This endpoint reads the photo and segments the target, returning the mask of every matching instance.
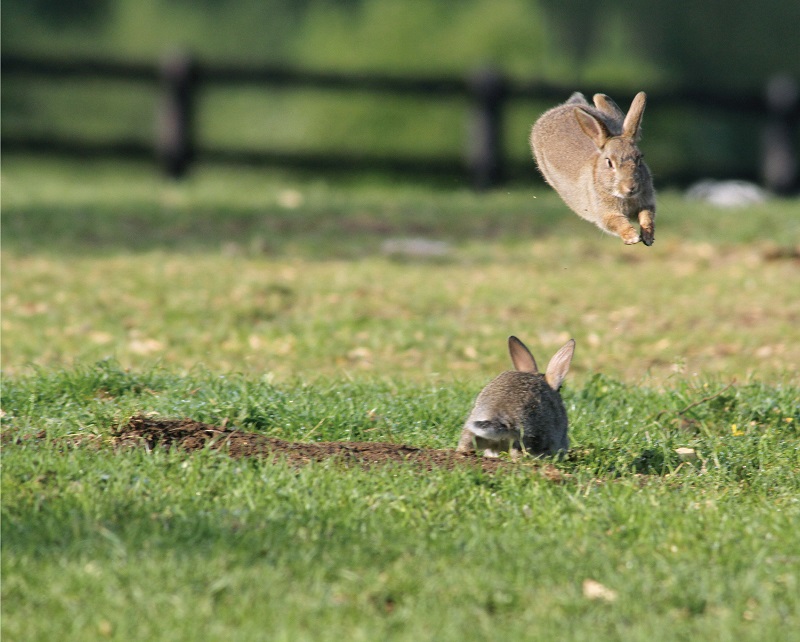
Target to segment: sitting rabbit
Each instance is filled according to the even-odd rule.
[[[581,93],[575,92],[568,101],[545,112],[533,125],[530,142],[539,170],[568,206],[581,217],[594,223],[605,231],[620,237],[627,245],[641,241],[649,247],[654,241],[655,198],[651,174],[636,143],[640,134],[640,127],[647,96],[643,91],[635,96],[627,115],[606,95],[594,94],[592,107]],[[630,222],[637,220],[641,228],[641,237]]]
[[[574,352],[575,340],[570,340],[551,358],[544,375],[539,373],[534,357],[518,338],[511,336],[508,340],[509,351],[516,371],[506,371],[487,384],[478,396],[463,429],[457,448],[458,452],[483,451],[484,456],[497,456],[499,451],[511,451],[512,458],[517,458],[522,450],[534,456],[551,455],[568,450],[568,419],[559,392],[562,383],[569,369]]]

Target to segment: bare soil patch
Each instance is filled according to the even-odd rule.
[[[183,450],[192,451],[208,448],[223,451],[235,458],[246,457],[272,458],[298,465],[334,459],[344,464],[368,467],[392,463],[410,463],[429,470],[439,468],[450,470],[460,466],[471,466],[492,473],[520,465],[504,459],[494,459],[447,450],[419,448],[403,444],[380,442],[292,442],[260,434],[235,430],[187,419],[172,419],[140,415],[132,417],[128,423],[119,427],[114,436],[116,446],[141,447],[177,447]],[[560,481],[564,475],[554,467],[541,462],[526,462],[551,480]]]
[[[293,442],[258,434],[205,423],[186,418],[175,419],[148,415],[136,415],[112,433],[111,438],[93,434],[76,434],[49,439],[54,447],[89,447],[100,448],[109,444],[116,448],[177,448],[189,452],[205,449],[219,450],[234,458],[256,457],[272,461],[284,461],[298,466],[332,459],[345,466],[359,466],[367,468],[389,464],[411,464],[427,470],[441,469],[452,470],[461,467],[474,467],[491,474],[504,470],[524,469],[555,482],[566,481],[570,476],[548,463],[533,459],[516,462],[501,458],[487,458],[473,454],[458,453],[454,450],[420,448],[403,444],[379,442]],[[0,435],[3,447],[22,444],[43,442],[49,440],[45,430],[22,436],[14,430],[6,428]]]

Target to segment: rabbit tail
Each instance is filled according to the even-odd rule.
[[[519,431],[502,418],[495,418],[488,420],[476,420],[471,422],[468,427],[476,436],[491,441],[511,441],[519,439]]]

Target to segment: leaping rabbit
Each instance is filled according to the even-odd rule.
[[[547,181],[575,213],[609,233],[621,237],[625,244],[634,244],[641,241],[649,247],[654,241],[655,197],[651,174],[636,143],[639,139],[641,122],[646,102],[646,93],[640,92],[635,96],[627,115],[605,94],[594,94],[592,107],[581,93],[575,92],[568,101],[545,112],[532,127],[530,142],[539,170]],[[641,234],[633,227],[632,222],[639,222]]]

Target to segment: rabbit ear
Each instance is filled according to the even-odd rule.
[[[592,141],[598,149],[602,149],[610,135],[604,124],[600,122],[597,118],[581,108],[577,108],[574,113],[581,128],[584,132]]]
[[[545,379],[552,389],[558,391],[562,385],[563,381],[567,374],[574,354],[575,346],[575,342],[572,338],[553,356],[548,364],[545,375]]]
[[[608,116],[619,122],[624,121],[625,115],[615,102],[607,95],[598,93],[593,96],[593,101],[596,108]]]
[[[572,104],[589,105],[589,104],[584,95],[580,92],[576,91],[570,97],[565,104]]]
[[[514,366],[516,370],[521,372],[538,373],[537,365],[533,356],[526,346],[516,336],[510,336],[508,342],[509,352]]]
[[[636,139],[638,138],[642,118],[646,103],[646,96],[645,92],[639,92],[634,98],[630,108],[624,120],[623,125],[622,135],[629,138]]]

